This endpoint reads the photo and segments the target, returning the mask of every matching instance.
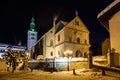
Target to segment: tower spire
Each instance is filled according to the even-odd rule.
[[[32,17],[30,25],[30,31],[34,31],[35,27],[35,21],[34,17]]]

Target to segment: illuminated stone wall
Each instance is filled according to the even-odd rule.
[[[77,69],[84,69],[82,68],[88,69],[88,61],[74,61],[76,62],[71,62],[70,65],[70,70]]]
[[[78,69],[88,69],[88,61],[73,61],[71,62],[70,62],[69,66],[69,70]],[[65,64],[60,67],[55,67],[58,71],[63,70],[68,70],[68,66],[66,62],[66,64],[64,63]]]
[[[0,70],[1,71],[6,71],[7,68],[6,61],[0,60],[0,65],[1,63]]]

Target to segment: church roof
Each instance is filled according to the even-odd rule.
[[[56,24],[55,29],[55,33],[59,32],[68,22],[66,22],[61,20]]]
[[[120,0],[116,0],[114,1],[102,11],[99,13],[97,17],[99,22],[109,31],[109,26],[108,21],[111,17],[112,16],[118,11],[120,10]]]

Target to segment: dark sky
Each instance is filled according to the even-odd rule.
[[[63,20],[68,21],[72,20],[75,16],[75,11],[77,10],[81,19],[85,24],[90,31],[90,40],[91,44],[100,44],[103,39],[108,36],[108,32],[106,31],[104,27],[101,26],[97,19],[97,16],[99,12],[100,12],[106,7],[114,0],[42,0],[3,0],[3,1],[1,0],[0,5],[0,43],[4,43],[15,44],[19,41],[21,41],[23,46],[24,45],[27,43],[27,31],[29,28],[30,21],[33,15],[35,17],[36,29],[38,32],[38,38],[42,37],[40,36],[42,35],[52,27],[52,23],[53,19],[54,16],[58,16],[58,20]]]

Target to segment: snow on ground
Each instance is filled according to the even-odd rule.
[[[5,71],[0,71],[0,80],[109,80],[107,79],[112,80],[120,80],[120,74],[107,71],[105,72],[107,73],[106,76],[102,76],[101,73],[101,71],[95,71],[89,70],[79,69],[81,70],[76,70],[76,75],[73,74],[73,71],[67,71],[53,72],[54,73],[48,72],[37,70],[33,70],[33,72],[27,71],[28,72],[20,71],[15,71],[14,73],[10,73]]]
[[[100,71],[96,69],[83,69],[75,70],[76,74],[75,76],[73,73],[73,71],[66,71],[52,72],[54,73],[48,72],[37,70],[33,70],[33,72],[28,71],[24,72],[26,71],[18,71],[18,70],[13,73],[7,72],[6,70],[6,66],[5,62],[1,61],[0,64],[0,80],[109,80],[107,79],[112,80],[120,80],[120,74],[108,71],[106,71],[106,76],[102,76],[102,75],[101,71]]]

